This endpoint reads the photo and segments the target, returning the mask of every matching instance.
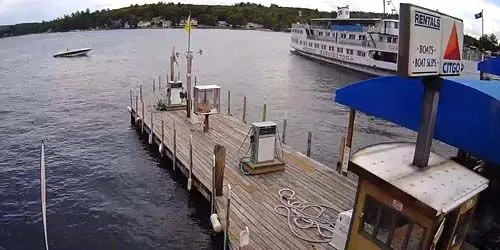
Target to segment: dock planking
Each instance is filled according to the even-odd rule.
[[[210,116],[210,129],[208,133],[203,132],[201,117],[187,118],[185,110],[169,111],[157,111],[153,110],[150,100],[144,99],[144,110],[139,100],[138,110],[132,105],[131,112],[134,121],[139,117],[144,123],[144,133],[148,135],[153,132],[153,144],[160,146],[162,135],[162,119],[164,123],[163,140],[164,156],[171,158],[175,155],[176,159],[175,171],[180,171],[188,177],[190,160],[189,139],[192,134],[193,160],[193,185],[206,199],[211,200],[212,178],[212,158],[214,146],[218,144],[226,147],[226,156],[224,178],[224,191],[222,196],[216,197],[215,207],[223,227],[226,222],[226,214],[227,184],[231,184],[232,188],[228,235],[230,249],[239,249],[239,234],[248,226],[250,233],[250,244],[246,249],[334,249],[330,245],[323,243],[311,243],[300,239],[293,235],[288,226],[287,218],[276,213],[274,209],[280,202],[278,193],[280,189],[287,188],[294,190],[298,198],[305,202],[325,205],[335,208],[335,214],[353,208],[356,185],[355,180],[339,174],[335,171],[295,150],[287,145],[283,145],[285,171],[262,175],[248,176],[240,173],[238,149],[250,129],[250,125],[231,116],[220,114]],[[310,236],[318,238],[316,230],[303,231],[304,236]],[[140,132],[142,123],[137,123]],[[176,131],[174,140],[174,126]],[[153,119],[151,123],[151,111]]]

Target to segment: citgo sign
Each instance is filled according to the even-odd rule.
[[[400,4],[400,11],[399,45],[398,58],[398,74],[402,76],[456,75],[460,74],[464,68],[461,62],[461,54],[463,46],[463,24],[462,20],[447,15],[442,13],[410,4]]]

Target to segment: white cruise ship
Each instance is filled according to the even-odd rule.
[[[291,33],[291,44],[292,52],[308,58],[341,66],[376,76],[395,75],[397,68],[398,38],[399,21],[395,19],[371,18],[350,18],[349,7],[338,7],[337,18],[322,18],[312,19],[310,24],[292,24]],[[465,68],[463,72],[474,78],[478,77],[476,66],[477,62],[463,60]]]

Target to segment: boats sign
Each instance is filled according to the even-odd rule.
[[[453,75],[458,75],[463,71],[464,67],[461,61],[461,57],[463,45],[463,20],[435,11],[410,4],[401,3],[400,6],[399,48],[398,55],[398,75],[407,77],[444,75],[448,76]]]

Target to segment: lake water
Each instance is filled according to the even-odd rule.
[[[43,245],[39,187],[39,165],[40,141],[45,139],[48,192],[48,236],[51,249],[213,249],[220,243],[213,239],[208,219],[209,206],[200,196],[187,193],[183,179],[177,178],[137,134],[131,126],[126,108],[129,103],[129,89],[144,84],[146,94],[151,92],[153,78],[166,77],[171,48],[175,44],[178,51],[185,51],[186,35],[183,30],[118,30],[112,31],[77,32],[33,35],[0,39],[0,163],[0,249],[41,249]],[[218,30],[194,30],[192,40],[193,50],[203,49],[203,54],[194,56],[194,72],[200,84],[217,84],[223,88],[223,103],[225,108],[226,90],[231,90],[232,113],[241,118],[243,95],[248,97],[248,121],[260,120],[263,103],[268,104],[268,119],[281,123],[286,111],[288,115],[287,143],[302,152],[306,150],[307,131],[312,131],[312,157],[329,166],[334,166],[337,158],[340,136],[344,135],[348,114],[348,109],[331,102],[331,92],[343,86],[367,78],[365,75],[312,62],[289,52],[289,34],[269,32]],[[414,140],[414,133],[382,121],[358,114],[355,138],[355,148],[382,141]],[[92,47],[91,56],[80,58],[53,58],[52,54],[65,48]],[[185,75],[185,58],[179,57],[181,76]]]

